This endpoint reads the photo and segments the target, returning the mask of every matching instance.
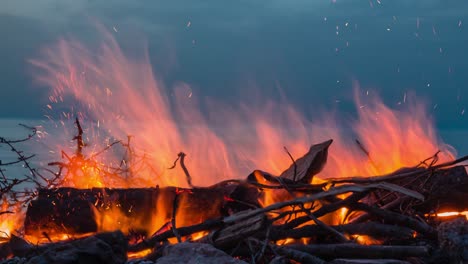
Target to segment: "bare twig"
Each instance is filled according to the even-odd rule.
[[[83,130],[79,121],[78,117],[76,117],[75,121],[76,127],[77,125],[78,132],[77,136],[74,137],[73,140],[76,140],[77,144],[76,152],[75,153],[77,157],[83,157],[83,155],[82,150],[85,145],[84,141],[83,140]]]
[[[294,165],[294,172],[293,181],[296,182],[297,172],[297,164],[295,160],[291,154],[286,147],[285,145],[284,148],[284,149],[290,158]]]
[[[194,188],[194,186],[192,183],[192,178],[184,162],[186,155],[184,152],[180,152],[178,155],[177,159],[174,162],[173,166],[167,169],[174,169],[176,166],[178,160],[179,162],[179,163],[184,172],[189,187]]]

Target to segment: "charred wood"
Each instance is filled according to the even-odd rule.
[[[207,236],[201,242],[207,241],[219,248],[227,248],[233,246],[240,241],[256,233],[265,228],[266,217],[263,215],[259,215],[248,219],[228,226],[219,230],[215,230]]]
[[[434,228],[433,228],[425,222],[416,219],[411,217],[390,211],[382,209],[362,203],[358,203],[354,205],[353,204],[353,208],[365,211],[370,214],[376,216],[384,221],[385,223],[398,224],[398,225],[408,227],[416,231],[421,234],[425,235],[432,238],[436,237],[436,232]]]

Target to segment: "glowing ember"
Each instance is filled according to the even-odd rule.
[[[468,221],[468,211],[463,211],[461,212],[450,212],[438,213],[436,214],[438,218],[439,217],[443,218],[446,217],[461,216],[465,216],[467,219]]]
[[[152,254],[152,250],[150,249],[145,249],[147,250],[138,251],[140,252],[129,253],[128,256],[129,259],[133,259],[142,258],[150,254],[151,252]]]
[[[2,243],[2,240],[9,238],[11,234],[13,234],[22,227],[23,215],[20,213],[21,211],[20,203],[12,205],[7,200],[5,196],[2,199],[0,210],[0,217],[0,243]]]

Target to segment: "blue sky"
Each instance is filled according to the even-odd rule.
[[[271,94],[280,86],[288,98],[306,112],[313,112],[315,106],[352,112],[352,81],[357,80],[364,89],[374,89],[390,107],[402,100],[405,92],[412,91],[425,101],[440,130],[456,132],[466,136],[468,128],[468,1],[459,0],[370,0],[366,1],[342,0],[255,1],[251,0],[230,1],[220,0],[193,1],[183,0],[164,1],[47,0],[3,0],[0,4],[0,74],[0,118],[42,118],[48,92],[33,83],[33,71],[26,61],[39,55],[40,49],[54,42],[58,38],[68,34],[90,43],[96,38],[92,20],[98,20],[110,29],[118,29],[117,37],[124,47],[133,47],[137,43],[147,42],[155,71],[170,88],[173,83],[181,81],[191,84],[195,92],[201,95],[236,101],[242,100],[242,90],[250,86],[258,87],[264,94]],[[336,100],[343,102],[337,106]]]

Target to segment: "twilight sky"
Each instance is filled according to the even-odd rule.
[[[357,80],[363,88],[376,90],[388,105],[393,106],[403,99],[405,92],[413,91],[426,102],[439,128],[445,131],[454,131],[466,139],[468,127],[468,2],[464,0],[302,0],[238,1],[216,0],[193,1],[185,0],[158,1],[154,0],[127,1],[121,0],[1,0],[0,5],[0,118],[42,118],[47,100],[47,91],[33,83],[33,70],[26,60],[38,56],[40,49],[54,43],[58,38],[69,35],[81,40],[93,42],[96,32],[92,21],[99,21],[110,30],[117,29],[116,38],[126,47],[137,47],[146,41],[156,73],[168,87],[179,81],[188,82],[199,95],[240,101],[239,88],[254,86],[267,95],[280,86],[287,98],[305,110],[310,110],[314,104],[324,108],[338,108],[346,112],[353,107],[349,104],[337,105],[336,100],[350,102],[352,95],[352,81]]]

